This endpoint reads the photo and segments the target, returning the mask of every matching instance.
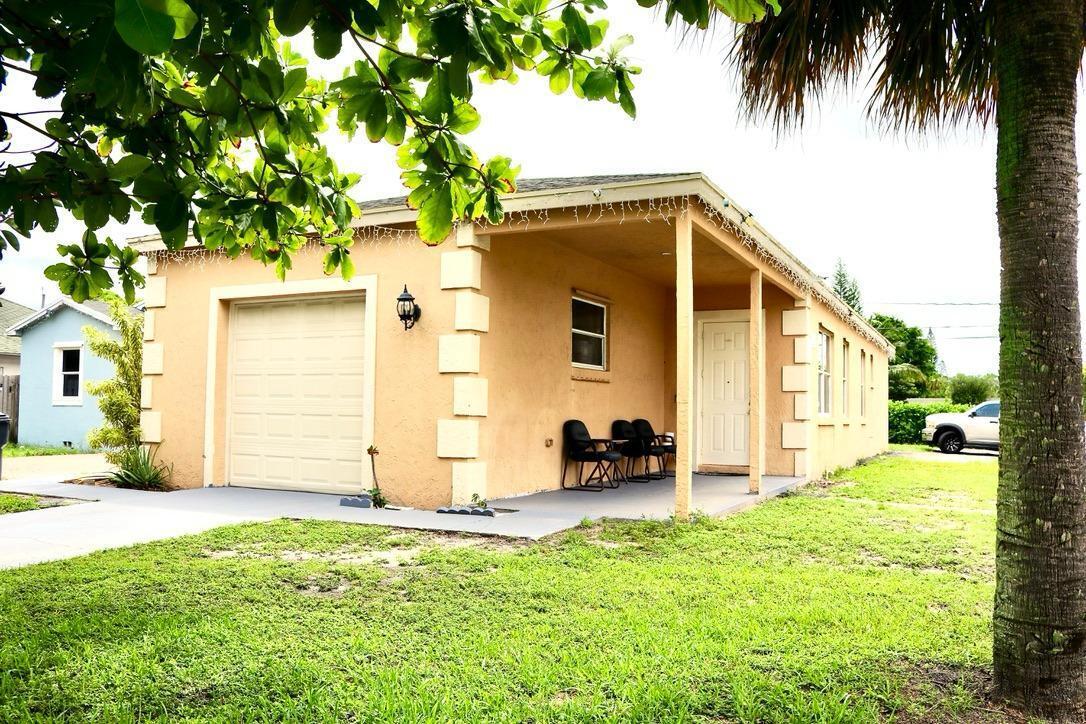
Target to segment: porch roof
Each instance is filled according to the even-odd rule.
[[[684,172],[524,179],[518,181],[518,191],[502,200],[507,220],[518,214],[544,213],[549,210],[618,207],[642,210],[641,204],[666,204],[667,200],[678,198],[699,201],[710,218],[739,239],[794,282],[797,288],[810,293],[861,334],[892,354],[892,345],[857,312],[850,307],[816,274],[780,243],[754,219],[752,213],[739,205],[701,172]],[[406,196],[361,202],[364,214],[354,221],[354,228],[362,229],[415,223],[417,211],[408,206]],[[128,239],[128,244],[141,253],[163,251],[164,247],[158,234]],[[199,243],[190,238],[185,247],[200,247]],[[501,233],[502,229],[489,226],[486,233]]]

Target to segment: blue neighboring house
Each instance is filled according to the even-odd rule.
[[[19,405],[19,443],[85,448],[88,432],[102,423],[103,419],[95,398],[86,391],[84,382],[106,379],[114,374],[113,364],[90,353],[81,328],[88,325],[116,335],[107,304],[93,300],[77,303],[68,298],[63,298],[13,326],[6,333],[21,338],[21,371]]]

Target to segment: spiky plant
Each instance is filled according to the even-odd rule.
[[[89,393],[95,397],[104,419],[103,424],[88,433],[88,444],[91,448],[103,450],[108,461],[119,466],[126,457],[126,452],[140,445],[140,410],[142,367],[143,316],[133,312],[118,295],[110,294],[103,299],[109,303],[111,318],[117,329],[116,337],[89,325],[82,328],[91,353],[113,363],[114,377],[100,381],[88,381],[85,385]]]
[[[783,0],[779,13],[739,29],[732,50],[748,115],[787,128],[801,124],[808,108],[832,91],[870,77],[868,114],[888,130],[940,131],[956,124],[994,125],[997,136],[997,215],[1001,248],[1000,373],[1002,401],[994,621],[994,670],[999,693],[1032,711],[1064,718],[1086,703],[1086,467],[1082,415],[1082,362],[1077,271],[1078,177],[1075,142],[1076,83],[1083,52],[1083,0]]]

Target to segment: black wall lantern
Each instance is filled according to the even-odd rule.
[[[405,330],[411,329],[421,316],[421,307],[415,303],[415,300],[408,290],[405,283],[403,292],[397,297],[397,311],[399,319],[403,322]]]

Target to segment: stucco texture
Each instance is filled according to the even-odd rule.
[[[455,334],[454,301],[465,285],[441,290],[441,254],[457,250],[453,239],[431,248],[410,237],[358,244],[352,252],[358,275],[376,275],[376,361],[374,443],[380,448],[376,469],[381,486],[394,503],[431,508],[451,501],[454,457],[437,457],[438,421],[467,421],[454,429],[446,422],[446,449],[471,450],[455,460],[485,463],[485,482],[480,482],[482,466],[459,467],[489,499],[559,487],[563,464],[562,423],[571,418],[583,419],[594,437],[609,437],[613,419],[647,417],[659,432],[676,430],[675,225],[669,222],[593,223],[555,212],[545,227],[492,229],[481,249],[481,274],[478,291],[489,300],[458,334],[479,339],[479,371],[438,372],[438,337]],[[725,232],[701,231],[693,239],[695,310],[748,310],[752,267],[762,268],[765,318],[764,427],[765,475],[817,474],[886,448],[886,354],[861,336],[829,309],[812,301]],[[248,258],[233,260],[196,251],[182,261],[160,262],[156,274],[167,282],[165,307],[154,310],[154,343],[164,345],[163,374],[153,376],[152,410],[162,414],[162,458],[174,464],[175,483],[188,487],[204,483],[205,386],[211,290],[217,287],[272,283],[273,271]],[[814,419],[815,355],[805,363],[809,415],[796,416],[797,391],[783,392],[783,367],[796,364],[796,336],[783,333],[784,313],[810,303],[804,338],[813,346],[819,323],[850,344],[851,414]],[[607,370],[576,369],[571,363],[570,302],[575,291],[605,301],[609,310]],[[214,428],[210,484],[224,483],[228,304],[218,303],[216,349]],[[455,380],[487,380],[486,411],[468,406],[470,415],[454,415],[453,389]],[[323,279],[320,248],[312,244],[295,258],[289,280]],[[395,299],[406,283],[424,310],[415,328],[405,331],[396,316]],[[875,360],[867,414],[859,416],[859,354],[862,349]],[[785,447],[783,425],[804,431],[805,448]],[[478,423],[478,446],[459,438]]]
[[[394,241],[359,243],[351,251],[358,275],[377,275],[376,305],[376,360],[374,445],[379,449],[376,477],[392,502],[432,508],[450,502],[451,462],[436,457],[436,418],[451,415],[452,380],[437,373],[438,335],[452,332],[452,305],[440,304],[439,257],[451,244],[430,248],[412,237]],[[166,306],[155,311],[154,343],[164,344],[164,374],[152,376],[152,411],[162,412],[161,457],[174,464],[174,483],[183,488],[203,485],[206,376],[210,293],[214,287],[275,283],[273,270],[245,257],[233,260],[196,252],[191,260],[159,262],[157,276],[167,279]],[[212,485],[225,482],[225,442],[228,305],[220,302],[217,346],[217,392],[214,412],[216,435]],[[287,280],[324,279],[321,248],[310,244],[297,255]],[[396,315],[395,300],[406,283],[424,311],[414,328],[406,332]]]
[[[557,242],[544,233],[492,236],[492,248],[483,264],[483,292],[491,297],[491,324],[482,349],[482,374],[489,379],[491,407],[482,438],[482,457],[488,462],[488,495],[497,497],[558,487],[562,469],[562,424],[569,419],[581,419],[595,438],[609,438],[613,419],[647,418],[663,433],[674,388],[673,376],[668,377],[668,340],[674,337],[673,291]],[[574,289],[608,302],[609,309],[608,370],[603,372],[574,368],[571,363],[570,307]]]
[[[103,421],[95,399],[81,386],[81,397],[78,404],[53,405],[54,344],[83,341],[83,383],[107,379],[113,375],[114,368],[111,363],[92,354],[86,346],[82,327],[91,326],[116,335],[111,326],[68,307],[60,307],[57,311],[22,331],[19,415],[19,443],[42,445],[70,445],[77,448],[85,448],[88,433]]]

